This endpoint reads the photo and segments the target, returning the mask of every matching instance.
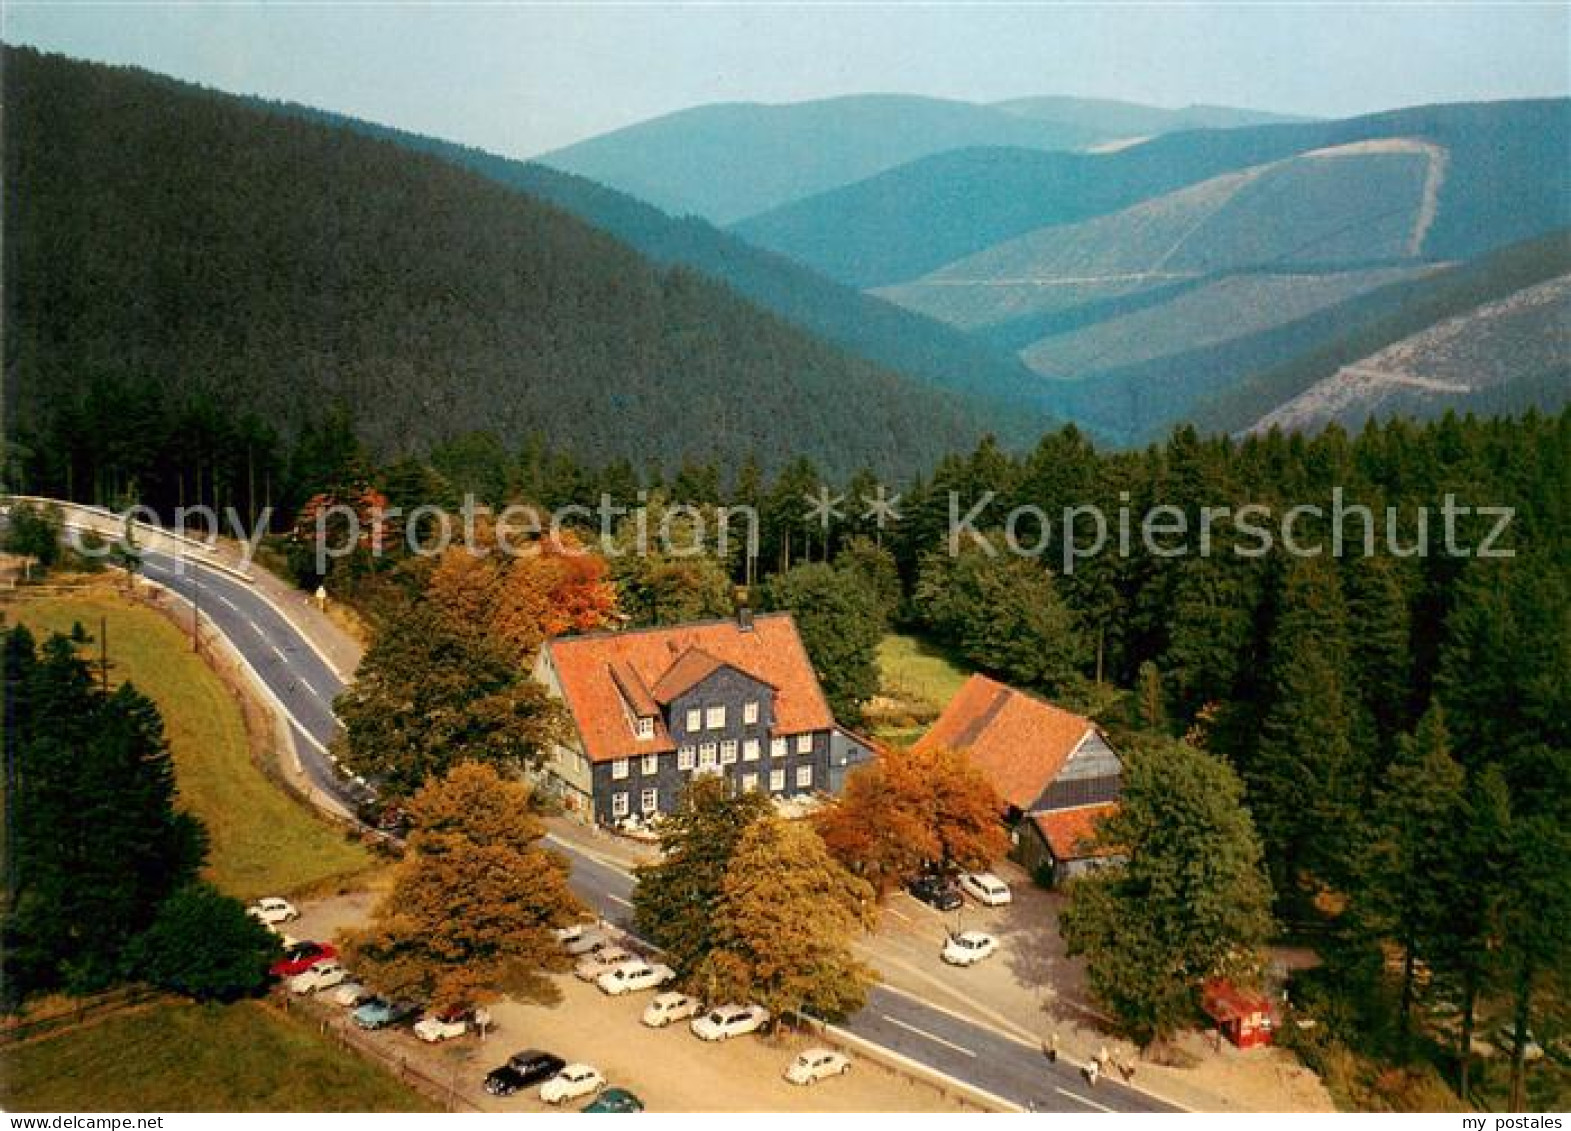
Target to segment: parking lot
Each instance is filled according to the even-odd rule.
[[[503,1001],[489,1006],[494,1024],[484,1039],[472,1034],[436,1046],[423,1044],[406,1027],[368,1035],[388,1060],[404,1060],[450,1088],[464,1106],[472,1105],[486,1111],[558,1111],[538,1099],[538,1086],[502,1100],[484,1093],[484,1075],[520,1049],[537,1048],[598,1067],[612,1085],[630,1090],[654,1111],[940,1111],[960,1109],[930,1086],[911,1081],[855,1054],[850,1074],[805,1087],[788,1084],[781,1075],[798,1052],[816,1042],[806,1035],[745,1036],[710,1045],[695,1038],[684,1021],[658,1031],[643,1026],[638,1018],[652,995],[644,992],[613,999],[568,974],[552,980],[563,996],[552,1006]],[[331,939],[336,930],[362,921],[371,901],[366,896],[347,896],[302,908],[302,918],[287,927],[298,938]],[[348,1013],[330,1004],[330,991],[318,1009]],[[560,1109],[572,1111],[590,1101],[586,1097]]]

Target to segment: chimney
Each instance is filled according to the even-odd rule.
[[[753,628],[753,612],[750,607],[745,604],[738,604],[736,612],[737,627],[740,632],[751,632]]]

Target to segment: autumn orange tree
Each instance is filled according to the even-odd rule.
[[[609,577],[606,559],[588,550],[570,531],[544,537],[519,547],[519,552],[503,553],[491,529],[481,528],[477,541],[484,554],[456,546],[445,551],[431,572],[425,596],[457,624],[480,627],[522,663],[532,659],[545,639],[568,632],[600,629],[612,623],[618,611],[616,587]]]
[[[877,759],[849,774],[841,799],[818,814],[817,829],[831,853],[851,872],[872,884],[881,896],[930,865],[982,870],[1008,851],[1008,839],[1002,820],[1004,805],[990,784],[960,750],[938,747],[880,751]]]
[[[805,1011],[822,1018],[839,1019],[862,1007],[872,972],[851,953],[853,939],[876,923],[875,894],[871,885],[849,873],[829,852],[811,825],[768,814],[751,823],[743,832],[727,867],[713,917],[715,946],[690,980],[694,989],[708,1000],[759,1003],[776,1015]]]
[[[532,811],[528,786],[502,777],[492,766],[467,761],[427,784],[408,804],[413,823],[405,859],[398,865],[391,890],[375,909],[369,927],[345,933],[339,940],[349,965],[374,988],[390,997],[417,1001],[437,1009],[482,1003],[504,993],[553,1003],[558,993],[546,975],[566,968],[568,960],[551,931],[584,916],[584,908],[568,886],[569,865],[563,857],[541,846],[544,827]]]

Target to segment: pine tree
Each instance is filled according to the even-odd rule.
[[[1465,771],[1451,756],[1442,710],[1435,704],[1422,718],[1414,734],[1398,739],[1396,754],[1376,792],[1369,846],[1361,863],[1365,879],[1356,897],[1362,919],[1393,939],[1401,948],[1403,959],[1399,1020],[1399,1037],[1405,1046],[1409,1037],[1417,964],[1421,953],[1432,958],[1444,948],[1443,938],[1452,925],[1448,897],[1456,886],[1451,870],[1458,864],[1453,838],[1465,815]]]
[[[1355,754],[1353,699],[1347,680],[1349,649],[1346,614],[1335,572],[1320,559],[1301,559],[1290,564],[1284,581],[1281,616],[1270,641],[1271,703],[1262,724],[1258,748],[1244,768],[1250,806],[1263,836],[1275,888],[1291,908],[1302,909],[1302,899],[1317,888],[1343,881],[1347,854],[1359,823],[1357,807],[1366,778]]]

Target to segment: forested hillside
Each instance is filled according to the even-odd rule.
[[[624,242],[659,265],[689,267],[723,283],[761,307],[870,362],[950,389],[1001,400],[1035,399],[1035,377],[1011,351],[835,281],[778,254],[762,250],[697,216],[673,217],[650,204],[593,181],[534,162],[520,162],[474,148],[292,104],[257,101],[253,104],[268,110],[340,126],[439,157],[556,206]]]
[[[187,471],[235,480],[284,463],[273,436],[296,436],[346,403],[371,451],[388,457],[457,433],[485,429],[511,443],[535,433],[588,459],[675,462],[686,452],[757,458],[767,467],[805,451],[834,468],[908,469],[980,433],[987,423],[971,405],[830,348],[690,271],[662,269],[572,217],[444,161],[325,126],[261,112],[234,99],[148,75],[8,49],[4,59],[7,118],[5,228],[7,405],[21,449],[8,453],[30,487],[83,494],[130,490],[181,498]]]

